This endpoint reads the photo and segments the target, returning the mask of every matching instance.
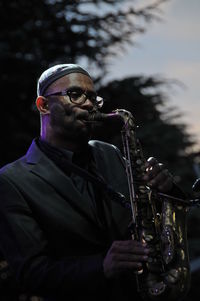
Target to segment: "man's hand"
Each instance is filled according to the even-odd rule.
[[[173,178],[171,174],[169,173],[168,169],[165,168],[163,164],[159,163],[155,158],[151,157],[147,160],[146,169],[146,174],[144,177],[144,179],[150,187],[158,189],[161,192],[167,192],[171,190],[173,186]]]
[[[123,273],[129,270],[136,271],[141,269],[142,267],[142,262],[146,262],[148,259],[149,250],[146,245],[145,243],[138,242],[134,240],[129,240],[125,241],[114,241],[107,254],[103,262],[104,274],[106,278],[114,278]]]

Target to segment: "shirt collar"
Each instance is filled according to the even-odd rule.
[[[74,162],[81,165],[87,165],[89,161],[90,161],[92,157],[91,147],[88,143],[88,147],[85,149],[78,152],[73,152],[65,148],[56,147],[47,142],[48,141],[43,140],[39,137],[36,141],[37,144],[42,151],[48,155],[49,153],[52,155],[65,156],[65,158],[71,162]]]

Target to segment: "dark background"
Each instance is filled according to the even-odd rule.
[[[192,186],[196,178],[194,166],[199,157],[199,153],[192,151],[195,141],[193,137],[186,132],[186,126],[179,122],[179,113],[175,108],[166,109],[165,105],[168,100],[168,95],[160,92],[162,87],[176,83],[164,81],[157,77],[146,77],[136,76],[112,81],[103,85],[104,76],[109,72],[109,58],[116,56],[119,50],[125,51],[125,46],[129,43],[134,43],[135,34],[144,33],[150,22],[157,22],[159,6],[165,1],[155,1],[155,5],[147,6],[138,11],[134,6],[134,1],[129,10],[123,11],[123,0],[98,0],[94,1],[80,0],[73,1],[55,0],[30,0],[2,0],[0,4],[1,37],[0,41],[1,87],[1,116],[0,120],[1,132],[1,146],[0,167],[24,155],[33,138],[39,135],[39,115],[35,109],[36,89],[37,80],[42,72],[47,68],[58,63],[78,63],[84,61],[94,79],[98,91],[101,96],[105,97],[106,101],[103,111],[108,112],[117,108],[121,108],[131,111],[135,116],[138,126],[138,134],[146,157],[154,156],[166,165],[175,177],[177,183],[187,194],[189,198],[193,198]],[[198,209],[192,209],[189,214],[188,225],[189,250],[191,261],[200,255],[199,228],[200,214]],[[98,132],[97,138],[116,144],[121,149],[120,133],[116,131],[114,127],[109,127]],[[192,286],[187,301],[193,296],[200,296],[198,289],[200,275],[198,270],[192,274]],[[82,11],[83,7],[88,7],[88,12]],[[149,87],[152,93],[147,93]]]

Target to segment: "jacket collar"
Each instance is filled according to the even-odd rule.
[[[27,152],[26,157],[26,162],[29,166],[30,172],[37,176],[41,178],[47,183],[48,183],[61,195],[74,207],[75,206],[80,213],[85,215],[91,222],[94,222],[95,218],[94,214],[92,212],[91,205],[89,200],[85,200],[79,191],[75,187],[71,179],[59,168],[40,150],[36,143],[36,139],[34,139],[30,147]],[[73,198],[70,197],[73,196]]]

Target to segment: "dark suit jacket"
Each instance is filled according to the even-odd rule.
[[[31,293],[49,297],[53,300],[66,300],[66,296],[71,296],[69,300],[75,300],[78,295],[89,297],[96,295],[96,301],[100,295],[106,301],[105,295],[113,284],[105,280],[102,267],[103,258],[113,240],[121,239],[125,236],[130,219],[130,212],[119,204],[106,198],[102,200],[105,211],[107,226],[106,230],[102,229],[96,218],[96,214],[88,200],[84,199],[74,186],[70,178],[66,175],[50,160],[39,149],[34,140],[26,155],[18,160],[6,166],[0,170],[0,232],[1,238],[0,243],[3,251],[15,274],[16,279],[22,288]],[[115,147],[109,144],[98,141],[89,141],[97,169],[104,178],[116,191],[121,191],[128,199],[128,190],[126,174],[121,155]]]

